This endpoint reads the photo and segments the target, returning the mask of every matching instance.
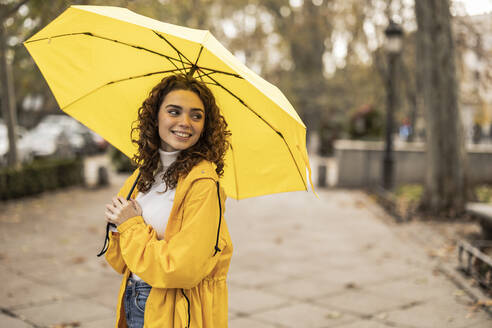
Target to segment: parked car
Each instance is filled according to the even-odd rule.
[[[54,136],[58,135],[62,138],[66,137],[75,154],[79,154],[83,153],[85,142],[83,135],[87,130],[84,126],[71,117],[64,115],[48,115],[43,118],[33,130],[36,134],[41,133],[44,131],[50,131],[47,133]]]
[[[35,156],[52,156],[69,157],[75,155],[91,154],[105,150],[107,145],[104,139],[71,117],[64,115],[48,115],[41,120],[37,126],[28,133],[29,140],[32,144],[33,151]]]
[[[26,131],[23,127],[17,126],[17,149],[19,160],[22,162],[29,162],[33,158],[32,149],[29,144],[25,139]],[[7,165],[7,156],[9,148],[8,130],[6,125],[0,120],[0,165],[3,166]]]
[[[66,157],[73,157],[76,153],[70,140],[66,133],[60,127],[47,125],[38,126],[31,130],[26,134],[24,142],[28,143],[32,149],[32,153],[34,157],[45,157],[49,156]]]

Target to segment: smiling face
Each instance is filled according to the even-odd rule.
[[[163,100],[158,113],[158,127],[161,144],[160,148],[165,151],[171,151],[184,150],[194,145],[199,139],[204,127],[205,119],[205,111],[203,103],[196,93],[188,90],[175,90],[168,93]]]

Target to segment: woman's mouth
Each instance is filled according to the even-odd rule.
[[[191,134],[186,132],[176,131],[171,131],[174,135],[178,137],[178,139],[187,139],[191,137],[193,135]]]

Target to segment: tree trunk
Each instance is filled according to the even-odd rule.
[[[463,129],[458,104],[458,94],[456,78],[454,47],[451,29],[451,18],[449,8],[449,0],[415,0],[415,8],[418,27],[417,38],[417,84],[419,101],[422,102],[426,118],[427,152],[427,174],[422,206],[423,210],[433,215],[451,217],[459,216],[465,210],[467,181],[466,176],[466,154],[463,135]]]
[[[2,21],[0,24],[0,65],[1,69],[0,76],[0,81],[2,89],[2,99],[1,104],[3,117],[8,130],[9,149],[7,159],[7,164],[14,167],[19,165],[19,162],[16,144],[17,135],[16,130],[17,126],[16,113],[16,105],[14,89],[11,67],[7,57],[7,51],[8,49],[6,41],[6,32]],[[0,7],[0,9],[5,9],[5,7]],[[2,12],[0,17],[4,17]]]

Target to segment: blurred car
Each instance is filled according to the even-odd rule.
[[[64,115],[48,115],[44,117],[32,131],[34,134],[41,134],[45,133],[54,136],[58,135],[60,139],[66,138],[75,154],[79,154],[83,153],[85,142],[83,135],[88,129],[71,117]]]
[[[29,162],[33,158],[32,149],[29,144],[25,141],[25,137],[26,131],[23,127],[17,126],[17,149],[19,160],[22,162]],[[0,165],[3,166],[7,165],[7,156],[9,148],[8,130],[6,125],[0,120]]]
[[[66,157],[73,157],[76,153],[67,135],[60,127],[45,125],[39,126],[29,131],[24,138],[24,142],[30,145],[34,157],[45,157],[49,156]]]
[[[75,155],[93,154],[105,150],[107,146],[107,142],[101,137],[71,117],[64,115],[46,115],[35,128],[28,132],[28,136],[35,156],[50,156],[69,157]]]

